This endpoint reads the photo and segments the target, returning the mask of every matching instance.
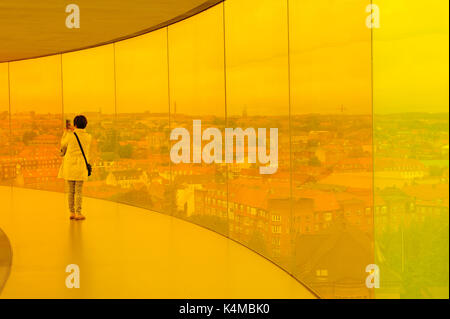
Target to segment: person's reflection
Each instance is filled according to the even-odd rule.
[[[83,223],[75,223],[71,222],[73,223],[69,223],[70,230],[69,235],[70,235],[69,246],[69,250],[72,254],[71,253],[71,258],[73,258],[74,262],[79,260],[83,257],[82,250],[83,247],[82,232]]]
[[[82,233],[83,223],[75,222],[69,222],[69,236],[67,254],[67,258],[65,268],[69,265],[76,265],[79,267],[80,285],[80,289],[71,289],[67,288],[66,291],[68,298],[82,298],[85,296],[86,288],[86,284],[88,281],[86,277],[86,272],[87,266],[85,260],[85,255],[83,252],[83,238]],[[69,272],[64,275],[69,276],[70,274]]]

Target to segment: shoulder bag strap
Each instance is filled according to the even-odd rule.
[[[76,138],[80,148],[86,164],[86,167],[88,167],[88,165],[89,165],[86,157],[82,146],[78,136],[74,131],[74,134]]]

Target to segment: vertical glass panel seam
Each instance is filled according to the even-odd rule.
[[[225,128],[228,127],[228,122],[227,99],[227,74],[226,51],[226,23],[225,16],[226,12],[225,1],[222,2],[223,10],[223,16],[222,14],[223,22],[223,32],[224,64],[224,96],[225,118]],[[225,176],[226,182],[226,190],[227,196],[226,194],[227,201],[226,199],[227,219],[227,232],[226,237],[229,238],[230,232],[230,227],[229,220],[230,222],[229,213],[229,164],[225,162],[226,172]]]
[[[61,99],[62,121],[63,129],[64,127],[64,106],[64,90],[63,73],[63,54],[60,54],[60,67],[61,85]]]
[[[296,233],[294,230],[293,223],[293,167],[292,160],[293,156],[292,151],[292,134],[291,107],[292,103],[291,82],[291,78],[290,39],[290,12],[289,8],[290,0],[286,0],[287,8],[287,48],[288,70],[288,115],[289,121],[288,119],[289,130],[288,128],[289,136],[289,188],[290,192],[289,197],[290,221],[290,235],[291,247],[294,247],[293,242],[294,244]],[[291,274],[293,273],[292,269],[294,268],[294,253],[295,249],[293,248],[291,252],[291,261],[289,269],[286,270]],[[294,235],[294,238],[291,237]]]
[[[168,108],[169,130],[169,139],[168,143],[169,147],[169,177],[170,179],[169,184],[171,188],[172,186],[173,179],[172,164],[170,158],[170,145],[171,147],[170,135],[172,128],[171,107],[171,94],[170,89],[171,91],[170,80],[170,66],[169,45],[169,27],[167,26],[165,27],[166,31],[166,52],[167,74],[167,78],[168,100]],[[171,214],[171,211],[166,213]]]
[[[375,138],[374,129],[375,125],[374,110],[374,67],[373,63],[374,57],[374,41],[374,32],[372,27],[370,30],[370,45],[371,53],[370,64],[371,62],[370,69],[371,67],[370,74],[371,86],[370,90],[371,98],[371,103],[372,115],[371,113],[372,121],[372,135],[372,182],[372,200],[371,204],[372,220],[373,252],[373,263],[376,264],[376,247],[375,243],[376,239],[376,234],[375,207],[375,143]],[[373,294],[373,299],[377,299],[376,295],[377,293],[376,288]],[[373,0],[370,0],[371,9],[373,5]]]
[[[115,115],[116,121],[117,119],[117,83],[116,64],[116,43],[114,42],[112,47],[113,49],[113,67],[114,73],[113,71],[114,85],[114,101]]]
[[[7,63],[8,77],[8,110],[9,130],[9,137],[8,144],[10,160],[12,161],[13,157],[12,146],[12,131],[11,112],[11,88],[10,69],[10,62]],[[13,186],[12,180],[10,184],[11,190]]]

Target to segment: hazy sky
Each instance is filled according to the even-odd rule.
[[[314,113],[339,113],[342,109],[348,114],[368,114],[372,112],[371,30],[366,27],[366,2],[358,0],[334,1],[290,0],[289,34],[287,20],[287,5],[285,1],[263,0],[228,0],[225,4],[225,39],[223,4],[169,27],[146,35],[117,43],[101,47],[63,55],[64,108],[68,114],[100,110],[104,113],[123,112],[168,112],[169,90],[172,113],[176,102],[177,113],[224,116],[226,82],[228,115],[241,115],[245,109],[249,115],[287,115],[289,110],[289,79],[291,84],[291,110],[293,114]],[[442,112],[448,111],[448,2],[440,0],[427,1],[379,0],[381,29],[374,30],[373,55],[374,113],[411,112],[417,111]],[[10,63],[12,112],[34,110],[42,112],[59,112],[61,108],[61,57],[57,56]],[[5,103],[5,86],[6,63],[0,66],[0,103]],[[290,62],[288,58],[288,36],[290,40]]]
[[[416,0],[409,1],[403,0],[383,0],[375,2],[379,5],[381,14],[380,27],[374,31],[374,105],[375,113],[418,112],[448,112],[449,100],[449,49],[448,34],[449,26],[448,22],[449,2],[441,0],[420,1]]]

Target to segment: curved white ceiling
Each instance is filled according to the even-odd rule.
[[[65,1],[57,0],[41,0],[37,1],[23,0],[1,0],[0,5],[0,62],[24,59],[80,49],[106,43],[153,30],[175,22],[206,9],[223,0],[69,0]],[[65,22],[68,15],[65,11],[67,4],[77,4],[80,9],[80,29],[67,29]]]

